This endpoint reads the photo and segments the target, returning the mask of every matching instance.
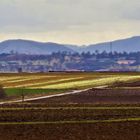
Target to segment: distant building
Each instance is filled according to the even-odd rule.
[[[128,65],[133,64],[137,61],[135,60],[119,60],[118,59],[117,64],[122,65]]]

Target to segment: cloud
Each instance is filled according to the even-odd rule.
[[[137,34],[140,30],[138,25],[140,21],[139,11],[140,9],[140,0],[134,0],[133,1],[127,0],[103,0],[105,1],[97,0],[1,0],[0,3],[0,34],[24,34],[40,34],[49,34],[53,36],[54,32],[58,35],[62,33],[64,37],[67,34],[77,34],[74,36],[79,36],[82,33],[88,35],[94,34],[95,38],[99,38],[100,35],[103,39],[101,32],[105,34],[103,38],[106,38],[106,34],[111,34],[111,32],[117,35],[124,33],[125,34]],[[78,37],[78,42],[80,42],[80,38]],[[135,28],[132,29],[133,25]]]

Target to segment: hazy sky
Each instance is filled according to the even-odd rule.
[[[0,0],[0,41],[7,39],[16,38],[31,39],[40,41],[51,42],[51,41],[60,43],[81,44],[87,44],[94,43],[128,37],[136,35],[140,35],[140,13],[139,15],[140,7],[140,0]]]

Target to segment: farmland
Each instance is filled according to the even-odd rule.
[[[135,140],[140,139],[140,86],[139,82],[140,78],[140,73],[96,73],[88,72],[90,73],[78,72],[72,73],[68,72],[66,73],[53,73],[23,74],[0,74],[1,80],[0,78],[1,85],[7,96],[0,100],[5,101],[8,99],[13,100],[19,99],[23,92],[27,98],[50,95],[55,94],[66,93],[70,91],[77,90],[88,89],[88,90],[79,92],[79,93],[53,97],[35,100],[21,103],[5,104],[0,104],[0,138],[4,140],[16,140],[20,139],[39,140],[37,139],[45,140],[43,139],[52,140],[85,140],[98,139],[102,140],[106,139],[111,140],[122,140],[126,139],[129,140]]]
[[[132,104],[122,105],[107,105],[99,104],[101,105],[87,104],[49,104],[45,103],[41,104],[30,104],[24,103],[26,104],[20,104],[4,105],[0,107],[0,135],[1,139],[11,140],[11,138],[14,140],[23,139],[36,140],[40,139],[42,140],[47,138],[49,140],[66,140],[64,139],[73,140],[104,139],[116,139],[114,140],[121,139],[136,140],[140,138],[140,133],[139,135],[140,129],[140,105],[136,104],[130,105]],[[127,136],[131,134],[130,138]]]
[[[0,84],[4,89],[8,97],[13,96],[17,97],[24,93],[27,96],[31,96],[35,95],[36,96],[40,96],[42,94],[54,94],[73,90],[91,88],[99,86],[107,86],[111,85],[116,82],[138,81],[140,78],[140,74],[138,73],[130,73],[132,74],[126,73],[94,73],[90,72],[86,73],[75,72],[75,73],[66,72],[63,72],[59,73],[48,73],[28,74],[25,73],[21,74],[0,74]]]

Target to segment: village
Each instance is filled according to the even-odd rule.
[[[93,53],[91,54],[90,52],[86,53],[75,53],[57,52],[59,53],[55,53],[48,55],[36,55],[16,54],[4,54],[0,55],[0,72],[15,72],[13,73],[20,72],[42,72],[63,71],[140,71],[140,54],[139,52],[130,54],[123,52],[125,53],[119,53],[115,52],[111,53],[104,52],[100,53]]]

